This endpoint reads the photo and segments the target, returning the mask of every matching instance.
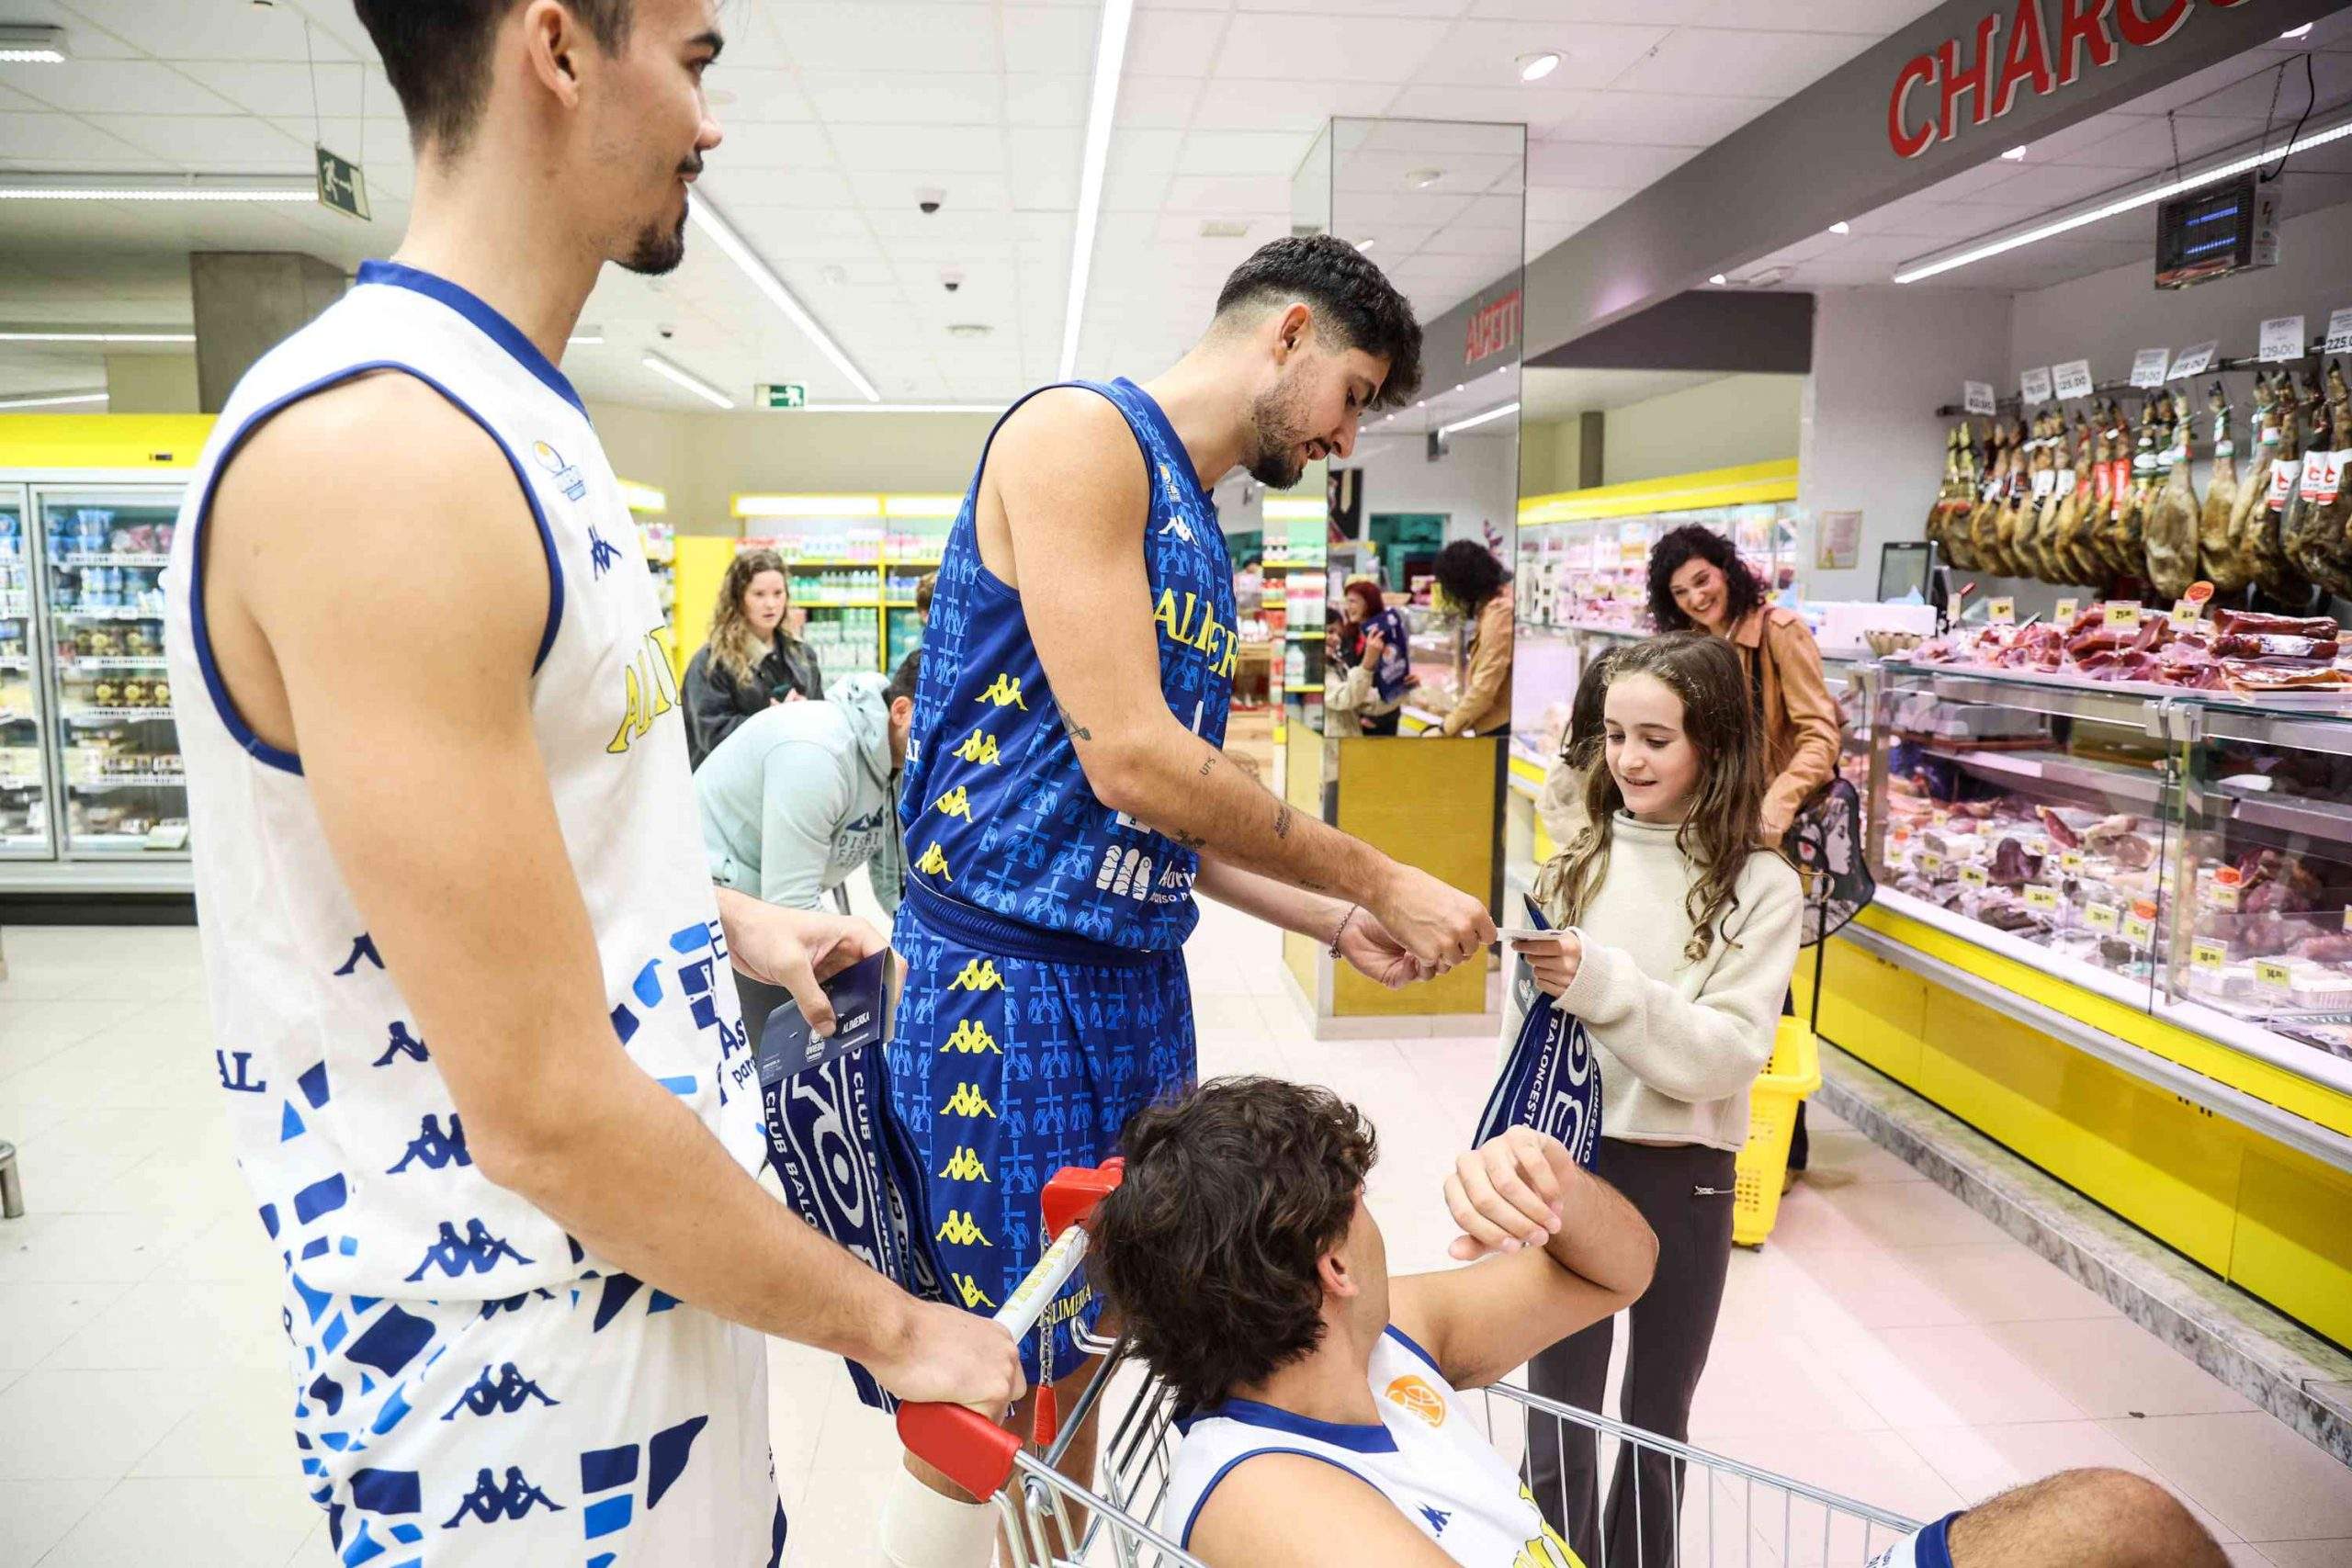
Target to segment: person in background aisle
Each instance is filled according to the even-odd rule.
[[[797,986],[883,948],[861,923],[775,908],[712,885],[703,866],[662,609],[618,481],[560,356],[606,264],[658,276],[683,259],[691,185],[721,139],[703,84],[721,48],[718,0],[356,0],[412,132],[414,190],[395,258],[364,264],[348,293],[250,367],[227,400],[187,486],[170,558],[165,637],[188,792],[219,1081],[237,1161],[282,1268],[282,1319],[300,1467],[339,1560],[468,1568],[580,1561],[774,1568],[786,1538],[769,1443],[765,1334],[858,1359],[903,1396],[1002,1405],[1023,1391],[1015,1348],[999,1328],[905,1293],[808,1225],[760,1181],[766,1155],[756,1067],[729,970]],[[129,1520],[167,1561],[186,1520]]]
[[[938,579],[938,573],[935,570],[925,573],[918,580],[915,595],[916,608],[919,616],[927,621]]]
[[[1513,596],[1510,591],[1510,576],[1484,545],[1473,540],[1456,540],[1442,547],[1432,565],[1439,596],[1438,607],[1457,613],[1469,627],[1456,668],[1458,698],[1439,727],[1424,731],[1424,735],[1484,736],[1509,734],[1511,716],[1511,667],[1514,637]]]
[[[906,750],[922,656],[911,653],[888,681],[876,673],[858,672],[841,678],[824,701],[776,705],[747,720],[714,750],[694,776],[703,838],[713,882],[783,908],[813,911],[861,865],[865,866],[877,901],[886,912],[896,912],[904,888],[904,859],[896,810],[897,785]],[[746,1025],[755,1037],[784,992],[748,982],[741,985]]]
[[[1396,736],[1405,693],[1409,683],[1409,632],[1402,612],[1388,607],[1379,583],[1360,578],[1348,583],[1341,605],[1342,618],[1331,628],[1340,667],[1345,671],[1345,703],[1353,707],[1362,734],[1369,736]]]
[[[1834,778],[1842,741],[1843,715],[1826,686],[1817,643],[1801,615],[1766,604],[1766,590],[1737,555],[1730,538],[1697,524],[1668,531],[1652,550],[1647,582],[1650,614],[1660,631],[1697,630],[1728,640],[1738,651],[1750,702],[1761,727],[1767,784],[1761,820],[1764,838],[1778,844],[1812,793]],[[1791,1142],[1787,1170],[1801,1174],[1810,1157],[1804,1103],[1799,1103]],[[1784,1010],[1793,1012],[1792,997],[1784,998]]]
[[[715,749],[749,718],[781,702],[822,700],[825,684],[813,652],[797,633],[786,565],[775,550],[756,549],[738,553],[721,580],[708,640],[688,661],[684,682],[691,764],[698,769]]]
[[[1556,850],[1569,849],[1589,824],[1584,799],[1592,773],[1601,760],[1608,669],[1623,644],[1611,644],[1588,661],[1579,679],[1559,756],[1548,773],[1534,807]]]
[[[1657,1278],[1632,1312],[1622,1417],[1652,1432],[1681,1441],[1717,1319],[1732,1243],[1735,1156],[1747,1139],[1749,1087],[1769,1059],[1799,942],[1802,908],[1797,873],[1757,834],[1762,787],[1761,745],[1736,654],[1723,638],[1677,632],[1623,648],[1605,672],[1603,761],[1587,785],[1589,830],[1540,870],[1533,897],[1557,935],[1513,944],[1529,961],[1537,986],[1589,1032],[1603,1089],[1597,1173],[1634,1202],[1661,1239]],[[1537,1503],[1588,1562],[1675,1562],[1675,1514],[1637,1507],[1634,1497],[1679,1496],[1679,1467],[1658,1455],[1620,1453],[1605,1521],[1597,1517],[1596,1455],[1590,1443],[1534,1443],[1528,1468]],[[1540,1354],[1529,1367],[1532,1391],[1588,1410],[1603,1399],[1614,1325],[1604,1321]],[[1514,1001],[1502,1036],[1516,1041],[1523,1021]]]

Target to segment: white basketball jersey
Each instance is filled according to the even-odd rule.
[[[1160,1528],[1188,1548],[1195,1520],[1213,1490],[1237,1464],[1261,1454],[1292,1453],[1323,1461],[1359,1477],[1380,1493],[1463,1568],[1581,1568],[1577,1559],[1544,1521],[1510,1465],[1494,1450],[1470,1407],[1442,1377],[1427,1353],[1391,1325],[1374,1350],[1367,1372],[1382,1420],[1379,1426],[1326,1423],[1252,1402],[1233,1399],[1180,1423],[1183,1437],[1173,1461]],[[1335,1560],[1349,1554],[1335,1541]]]
[[[386,968],[333,859],[298,758],[262,742],[236,711],[216,668],[204,621],[202,539],[220,468],[260,423],[292,402],[370,370],[400,370],[429,384],[500,445],[536,525],[549,570],[548,613],[532,682],[531,716],[566,846],[595,935],[610,1024],[637,1065],[689,1107],[748,1170],[763,1159],[760,1096],[698,835],[678,695],[656,633],[663,620],[634,524],[577,393],[523,334],[480,299],[443,279],[393,264],[369,263],[345,298],[254,366],[232,394],[201,457],[178,520],[168,577],[167,655],[189,790],[195,880],[222,1088],[240,1163],[300,1293],[496,1300],[605,1271],[554,1220],[481,1176],[417,1014]],[[371,446],[332,455],[375,484],[397,486],[435,461],[435,453]],[[452,815],[470,809],[461,794],[438,803]]]

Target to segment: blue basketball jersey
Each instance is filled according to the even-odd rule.
[[[981,564],[976,525],[978,471],[945,546],[925,632],[922,667],[900,799],[910,895],[949,898],[1037,930],[1136,951],[1169,952],[1180,948],[1198,919],[1193,895],[1198,855],[1098,800],[1084,776],[1028,632],[1020,595]],[[1215,747],[1224,743],[1238,645],[1232,571],[1214,507],[1164,412],[1143,389],[1124,378],[1108,383],[1076,382],[1117,405],[1134,434],[1148,475],[1151,501],[1143,545],[1159,645],[1161,695],[1180,722]]]

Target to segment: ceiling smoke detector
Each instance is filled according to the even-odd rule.
[[[1199,229],[1200,237],[1211,239],[1238,239],[1247,236],[1250,225],[1246,220],[1211,219],[1203,221]]]

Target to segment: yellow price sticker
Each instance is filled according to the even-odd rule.
[[[2225,945],[2220,942],[2199,940],[2192,945],[2192,964],[2197,970],[2218,974],[2225,966],[2227,952]]]
[[[2218,909],[2232,912],[2237,911],[2240,907],[2241,889],[2238,885],[2217,882],[2210,884],[2206,891],[2206,903]]]
[[[2184,599],[2175,603],[2169,613],[2170,623],[2176,629],[2184,629],[2197,625],[2201,618],[2201,604]]]
[[[2291,971],[2288,964],[2275,960],[2256,960],[2255,967],[2256,983],[2267,988],[2283,991],[2291,989],[2292,979]]]
[[[2013,625],[2015,621],[2015,606],[2013,597],[1998,597],[1987,600],[1987,615],[1989,623],[1995,625]]]
[[[2117,931],[2120,921],[2120,910],[2114,906],[2101,903],[2094,903],[2087,906],[2085,912],[2086,924],[2092,930],[2110,933]]]
[[[2126,631],[2136,630],[2141,623],[2143,606],[2138,602],[2108,602],[2105,606],[2104,623],[2109,628]]]
[[[2071,874],[2079,873],[2085,869],[2087,861],[2085,854],[2081,850],[2067,850],[2061,852],[2060,863],[2063,870]]]
[[[2146,946],[2154,940],[2154,921],[2135,915],[2122,919],[2121,931],[2126,941],[2137,945]]]
[[[2057,890],[2044,886],[2036,886],[2026,889],[2025,901],[2029,908],[2042,913],[2051,913],[2055,911],[2060,904]]]
[[[1961,868],[1960,875],[1963,885],[1981,889],[1989,886],[1989,876],[1983,865],[1966,864]]]
[[[2070,624],[2079,614],[2079,599],[2073,597],[2065,597],[2058,600],[2053,614],[2053,623],[2063,625]]]
[[[1940,853],[1922,851],[1917,857],[1918,867],[1926,874],[1932,876],[1939,873],[1944,867],[1944,858]]]

